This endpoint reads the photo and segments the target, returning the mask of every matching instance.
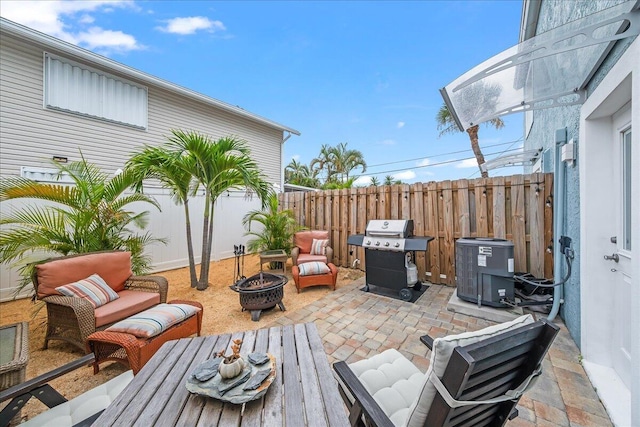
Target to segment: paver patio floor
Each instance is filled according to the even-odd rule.
[[[314,321],[319,329],[330,364],[341,359],[351,362],[365,358],[389,348],[396,348],[414,363],[420,370],[427,371],[430,355],[427,348],[418,340],[421,335],[428,334],[434,337],[480,329],[494,323],[486,320],[447,311],[446,306],[455,288],[432,284],[414,304],[362,291],[363,282],[359,281],[341,288],[304,308],[287,314],[274,323],[281,325]],[[519,404],[519,417],[506,424],[512,427],[543,426],[600,427],[613,425],[579,361],[579,350],[559,317],[553,320],[561,329],[544,362],[543,373],[533,388],[522,397]],[[545,314],[533,313],[539,317]]]

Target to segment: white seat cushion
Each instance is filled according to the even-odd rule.
[[[421,386],[424,381],[424,374],[399,352],[393,348],[382,353],[354,363],[349,366],[378,404],[395,425],[400,425],[407,417],[408,409],[417,398]]]
[[[52,426],[61,427],[72,426],[86,419],[104,409],[109,405],[133,378],[133,372],[130,370],[82,394],[71,400],[50,409],[25,422],[20,426]]]

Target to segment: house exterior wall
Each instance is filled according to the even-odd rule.
[[[281,163],[283,131],[160,87],[151,86],[128,75],[121,75],[109,69],[104,69],[79,57],[44,47],[3,32],[0,47],[0,176],[19,175],[22,166],[51,168],[50,160],[54,156],[67,157],[69,161],[80,160],[79,148],[86,160],[97,165],[110,175],[123,168],[131,153],[146,145],[158,145],[164,143],[171,129],[194,130],[210,136],[213,140],[231,135],[245,140],[267,181],[282,187]],[[43,59],[45,51],[131,81],[148,89],[148,126],[145,130],[45,108],[43,102]],[[141,205],[139,209],[148,210],[151,214],[149,229],[154,236],[169,238],[168,246],[155,245],[148,248],[155,271],[187,265],[183,207],[174,205],[165,189],[149,187],[148,192],[158,200],[162,207],[162,213],[150,205]],[[214,260],[233,256],[233,244],[246,244],[241,219],[248,210],[260,208],[260,204],[256,197],[249,201],[241,190],[222,195],[216,206],[216,226],[212,256]],[[201,196],[191,202],[194,249],[199,260],[202,232],[201,215],[203,203]],[[7,300],[18,279],[16,271],[0,264],[0,300]],[[9,203],[3,203],[2,209],[9,209]]]
[[[573,241],[572,246],[576,255],[572,267],[572,276],[564,286],[564,301],[560,313],[574,341],[580,346],[581,342],[580,277],[580,178],[578,169],[580,158],[572,165],[566,167],[566,199],[565,232]],[[574,143],[579,144],[580,106],[568,106],[534,111],[532,127],[525,141],[525,149],[544,148],[554,152],[555,130],[567,128],[567,141],[573,139]],[[571,2],[551,0],[542,0],[536,35],[587,15],[624,2],[624,0],[600,1],[579,1]],[[617,43],[587,85],[587,97],[592,93],[608,72],[626,50],[633,40],[625,39]],[[531,167],[526,167],[524,173],[531,173]]]
[[[123,167],[130,154],[146,144],[157,145],[166,141],[171,129],[196,130],[208,135],[213,139],[233,135],[246,140],[254,157],[269,181],[280,185],[281,167],[282,131],[265,126],[159,88],[148,87],[148,129],[142,130],[127,126],[43,108],[43,49],[3,34],[3,42],[0,46],[0,86],[2,93],[0,100],[0,111],[2,115],[0,175],[15,175],[20,173],[20,166],[48,166],[48,161],[54,155],[68,157],[70,161],[79,159],[78,147],[89,161],[94,162],[109,173]],[[81,63],[80,58],[69,58]],[[67,57],[64,53],[52,52]]]

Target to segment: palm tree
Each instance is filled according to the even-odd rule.
[[[496,101],[501,91],[501,87],[498,85],[474,84],[466,89],[465,95],[470,101],[461,103],[461,107],[470,111],[471,116],[481,115],[482,111],[490,111],[495,110]],[[443,103],[436,115],[437,128],[440,136],[447,134],[461,132],[447,106]],[[482,170],[481,165],[485,163],[484,157],[480,148],[478,135],[479,125],[475,124],[467,129],[472,149],[477,161],[482,177],[486,178],[489,176],[487,171]],[[492,125],[496,129],[500,129],[504,127],[504,123],[501,118],[497,117],[483,123]]]
[[[191,287],[196,287],[198,279],[196,273],[191,226],[189,204],[189,198],[198,187],[191,172],[193,166],[189,164],[190,157],[182,156],[177,153],[168,151],[160,147],[147,146],[141,151],[133,155],[127,163],[126,168],[136,175],[138,181],[137,189],[142,190],[143,179],[158,179],[164,187],[170,190],[171,196],[175,204],[184,206],[187,246]]]
[[[238,189],[245,189],[248,194],[256,193],[264,205],[273,190],[262,174],[258,164],[250,156],[250,151],[245,141],[232,137],[223,137],[214,142],[207,136],[194,132],[186,132],[179,130],[174,130],[169,138],[168,150],[178,153],[182,156],[186,156],[190,166],[190,171],[205,191],[205,204],[203,218],[203,237],[200,275],[197,286],[197,290],[205,290],[208,286],[209,269],[213,239],[214,211],[215,201],[229,190]]]
[[[294,159],[292,159],[290,163],[285,167],[285,182],[287,183],[317,188],[319,184],[317,177],[317,171],[313,171],[306,165],[301,163]]]
[[[333,189],[347,189],[352,188],[354,183],[357,179],[354,177],[350,177],[350,178],[344,181],[333,180],[325,183],[322,187],[322,188],[326,190]]]
[[[402,182],[401,180],[393,179],[395,178],[391,175],[387,175],[386,177],[385,175],[384,185],[393,185],[402,184]]]
[[[374,176],[370,177],[370,186],[379,186],[380,184],[380,182],[378,178]]]
[[[29,267],[24,261],[28,254],[40,253],[64,255],[105,250],[126,250],[132,253],[132,270],[137,274],[145,272],[150,267],[150,258],[144,254],[145,245],[155,242],[165,243],[164,239],[153,238],[149,233],[137,234],[130,227],[144,230],[148,223],[148,211],[137,213],[127,209],[129,205],[139,202],[148,203],[160,209],[159,204],[151,197],[138,193],[124,194],[136,184],[136,176],[129,170],[110,178],[97,167],[83,159],[66,165],[55,162],[51,163],[58,169],[60,176],[64,174],[71,178],[74,185],[43,183],[20,177],[7,177],[0,180],[0,201],[27,199],[37,199],[47,202],[46,204],[28,205],[15,210],[3,209],[0,223],[3,227],[0,233],[0,261],[4,263],[19,262],[21,273],[28,283]]]
[[[359,150],[351,149],[347,149],[347,143],[341,143],[336,146],[330,148],[330,158],[333,165],[333,169],[341,181],[349,180],[349,173],[360,166],[363,174],[366,170],[366,163],[363,154]]]
[[[316,177],[320,172],[325,172],[326,177],[325,182],[331,181],[335,172],[332,157],[332,147],[324,143],[321,147],[319,156],[313,159],[310,163],[310,168]]]

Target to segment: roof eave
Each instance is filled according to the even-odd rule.
[[[278,130],[285,131],[298,136],[300,132],[294,129],[249,112],[240,108],[223,102],[143,72],[59,39],[50,36],[4,18],[0,18],[0,30],[7,33],[27,40],[33,43],[71,55],[100,66],[138,80],[146,84],[161,88],[215,107],[233,114]]]
[[[521,43],[535,36],[541,7],[541,0],[524,0],[521,21],[519,42]]]

